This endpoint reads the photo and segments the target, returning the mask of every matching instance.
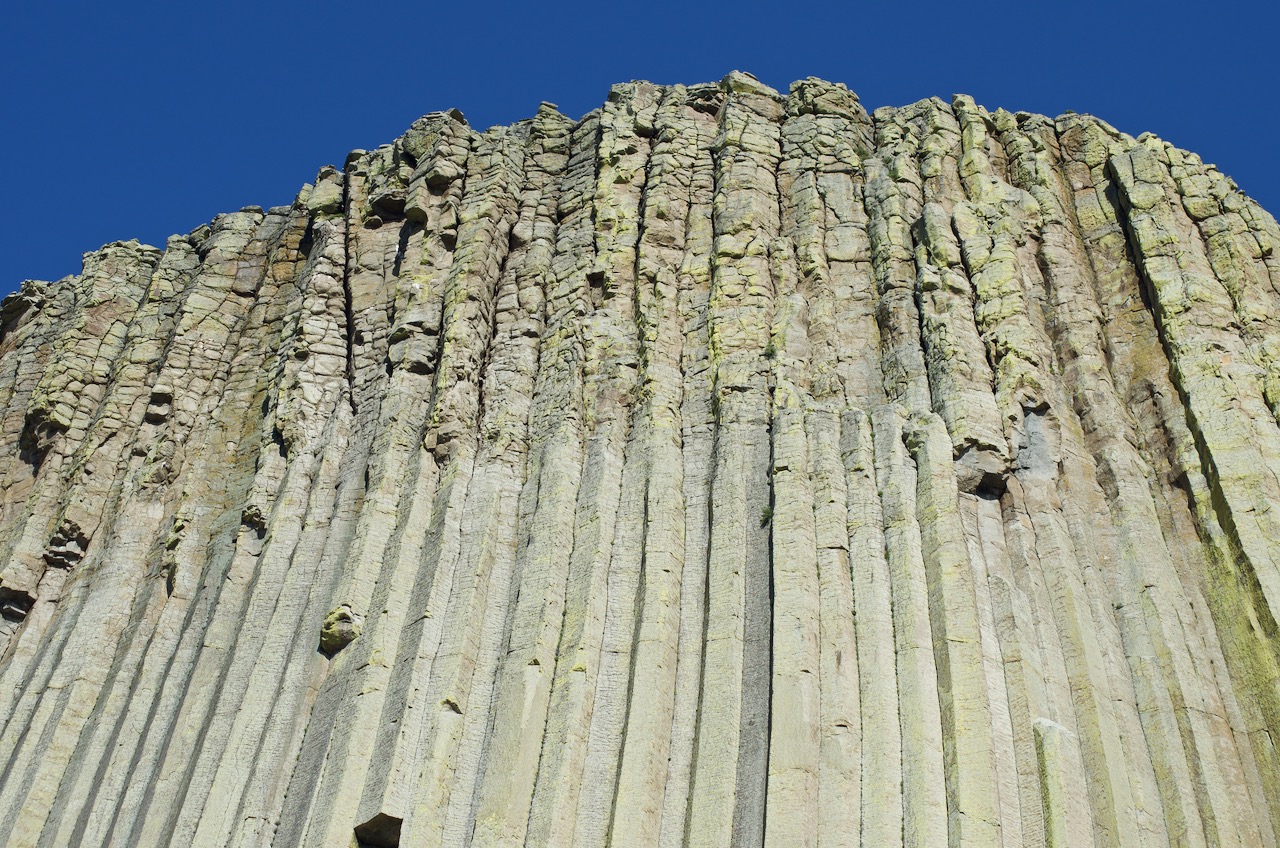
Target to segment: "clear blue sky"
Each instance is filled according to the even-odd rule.
[[[869,108],[964,92],[986,106],[1058,114],[1069,109],[1099,115],[1130,134],[1151,131],[1214,162],[1274,213],[1280,213],[1280,172],[1275,161],[1280,130],[1280,11],[1274,2],[1000,2],[755,3],[641,2],[316,2],[64,3],[11,0],[0,37],[0,157],[7,171],[0,223],[0,292],[10,291],[24,278],[54,279],[78,271],[81,253],[113,240],[133,238],[161,246],[170,233],[189,231],[224,210],[286,204],[322,164],[340,164],[349,149],[389,142],[422,112],[458,106],[478,128],[528,117],[546,99],[574,118],[601,104],[612,82],[643,78],[661,83],[709,81],[739,68],[784,91],[792,80],[812,75],[847,83]]]

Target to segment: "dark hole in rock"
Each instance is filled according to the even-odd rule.
[[[981,499],[998,501],[1007,490],[1007,479],[1004,475],[996,474],[984,474],[975,489],[974,494]]]
[[[384,221],[403,217],[406,205],[406,196],[402,190],[398,192],[389,192],[376,197],[371,203],[372,211]]]
[[[996,447],[983,445],[972,445],[965,447],[955,461],[955,471],[960,491],[973,493],[983,497],[999,498],[1006,488],[1006,479],[1008,472],[1008,461]]]
[[[13,622],[20,622],[25,619],[34,603],[34,598],[27,592],[4,587],[0,587],[0,618]]]
[[[401,818],[393,816],[380,812],[370,819],[354,828],[354,834],[359,848],[399,848],[401,830],[403,822]]]

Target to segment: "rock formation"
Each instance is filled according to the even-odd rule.
[[[1278,224],[1211,165],[1150,135],[1132,139],[1091,116],[989,112],[964,96],[866,112],[847,88],[809,78],[783,95],[738,72],[715,84],[618,84],[601,108],[574,122],[545,104],[531,120],[477,132],[456,111],[426,115],[393,143],[323,169],[290,207],[241,209],[157,249],[127,241],[87,254],[80,276],[22,286],[0,313],[0,842],[8,846],[727,846],[1276,847],[1280,808],[1280,261]]]

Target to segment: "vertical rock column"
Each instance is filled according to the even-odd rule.
[[[910,228],[921,212],[920,178],[914,156],[919,140],[914,128],[891,109],[875,113],[877,156],[867,161],[866,207],[870,219],[869,232],[878,293],[877,318],[880,325],[882,376],[889,404],[875,408],[872,417],[874,470],[881,502],[886,561],[889,579],[898,688],[902,781],[902,839],[905,846],[941,845],[947,838],[947,808],[940,707],[926,573],[915,510],[916,470],[904,444],[904,418],[927,412],[931,404],[914,291],[915,269]]]
[[[773,507],[769,481],[770,368],[764,354],[770,335],[774,290],[768,251],[779,230],[776,172],[779,156],[779,126],[784,108],[777,93],[742,74],[726,78],[727,95],[717,142],[709,329],[716,424],[710,507],[711,519],[703,682],[688,834],[689,845],[762,845],[768,768],[771,643],[769,518]]]
[[[571,400],[574,378],[556,370],[557,383],[548,386],[538,370],[539,350],[562,355],[564,342],[575,340],[563,323],[570,315],[553,284],[552,259],[560,195],[569,153],[570,123],[545,104],[534,122],[534,145],[530,151],[532,175],[513,234],[522,259],[514,264],[514,288],[503,300],[507,307],[522,310],[520,322],[511,326],[530,340],[527,384],[517,372],[502,380],[514,390],[491,392],[493,400],[519,404],[528,397],[529,460],[518,516],[521,544],[514,572],[519,582],[497,679],[492,723],[483,773],[477,785],[473,846],[523,844],[542,745],[547,706],[555,665],[555,643],[563,614],[564,569],[569,547],[559,547],[572,537],[572,510],[581,460],[578,434],[580,405]]]
[[[673,87],[648,111],[642,98],[635,104],[637,132],[652,132],[636,258],[636,326],[639,337],[639,371],[629,461],[644,467],[643,536],[625,725],[608,845],[648,846],[657,845],[663,831],[684,825],[683,796],[687,797],[687,773],[672,776],[672,762],[686,761],[689,754],[676,722],[687,719],[678,713],[678,672],[686,565],[698,565],[698,558],[686,558],[686,513],[682,405],[684,391],[682,365],[686,323],[681,313],[677,277],[686,258],[694,163],[709,156],[710,129],[706,115],[694,110],[685,87]]]
[[[539,682],[545,689],[545,714],[529,713],[536,728],[539,724],[536,776],[527,774],[522,791],[533,791],[529,811],[515,809],[516,828],[527,827],[526,844],[544,846],[572,844],[578,790],[585,752],[585,727],[576,719],[584,699],[591,696],[596,666],[585,663],[578,652],[587,623],[585,608],[590,587],[598,582],[611,540],[617,507],[618,462],[586,474],[585,462],[614,447],[603,440],[587,440],[586,319],[592,308],[588,282],[595,260],[594,206],[600,126],[598,113],[593,112],[576,125],[569,139],[568,161],[558,188],[558,218],[547,301],[547,325],[535,395],[535,458],[528,496],[537,499],[527,545],[527,567],[547,572],[547,605],[540,613],[534,635]],[[488,822],[477,822],[479,836],[488,839]]]

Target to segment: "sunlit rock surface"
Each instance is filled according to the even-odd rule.
[[[1276,846],[1280,807],[1280,425],[1280,229],[1214,167],[1149,135],[1134,139],[1089,116],[990,112],[963,96],[866,113],[846,87],[808,79],[783,96],[742,73],[694,87],[619,84],[601,108],[574,122],[546,103],[531,120],[477,132],[456,111],[426,115],[393,143],[323,169],[290,207],[230,213],[158,250],[128,241],[87,254],[81,276],[23,286],[0,313],[0,840],[6,846],[763,846],[970,847]]]

